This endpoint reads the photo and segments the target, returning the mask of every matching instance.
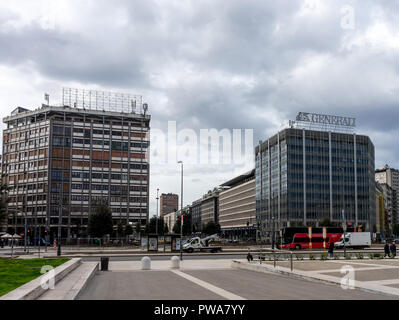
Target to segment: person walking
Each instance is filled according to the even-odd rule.
[[[384,250],[384,257],[388,256],[389,258],[390,254],[390,250],[389,245],[387,241],[385,241]]]
[[[331,241],[329,246],[328,253],[330,258],[333,258],[334,247],[334,243]]]
[[[393,258],[397,257],[396,256],[396,246],[395,242],[393,242],[390,247],[390,250]]]

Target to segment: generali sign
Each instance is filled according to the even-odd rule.
[[[355,127],[356,125],[356,119],[354,118],[337,116],[331,115],[327,115],[312,113],[301,112],[296,116],[296,121],[308,122],[312,123],[316,123],[328,125],[333,125],[351,127]]]

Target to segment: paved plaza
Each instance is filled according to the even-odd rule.
[[[361,300],[399,299],[399,296],[374,293],[357,289],[345,290],[335,284],[306,280],[272,272],[258,272],[231,268],[231,259],[208,259],[204,260],[183,260],[180,270],[170,269],[170,261],[152,261],[152,270],[146,271],[141,270],[141,263],[137,261],[111,261],[107,272],[98,271],[78,297],[83,300],[112,300],[116,299],[129,300],[139,300],[143,299],[158,300],[183,300],[187,299],[198,300],[238,300],[242,299],[259,300],[276,300],[283,299],[306,300],[327,299]],[[303,270],[310,267],[314,272],[322,270],[332,274],[339,269],[340,263],[328,262],[320,268],[320,262],[312,261],[295,262],[296,268]],[[384,267],[376,270],[398,270],[396,266],[387,265],[371,266],[375,268]],[[367,269],[371,267],[365,264],[357,266],[357,269]],[[242,258],[239,262],[246,263]]]

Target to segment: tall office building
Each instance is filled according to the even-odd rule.
[[[177,211],[179,208],[178,199],[179,199],[177,194],[167,193],[169,194],[161,194],[160,199],[160,215],[161,217],[165,215],[166,214]]]
[[[375,181],[382,185],[386,185],[392,188],[392,208],[390,208],[392,212],[392,225],[399,224],[399,170],[392,168],[387,165],[385,165],[375,170]]]
[[[255,149],[256,163],[256,204],[257,220],[259,228],[266,237],[271,236],[271,232],[287,226],[317,226],[321,220],[327,218],[331,221],[338,224],[345,222],[349,225],[356,226],[362,226],[364,230],[371,231],[376,222],[376,202],[374,175],[374,146],[369,137],[353,133],[356,119],[305,113],[300,113],[295,122],[290,122],[290,127],[278,133],[266,141],[259,144]],[[344,222],[342,216],[342,210],[344,210]]]
[[[209,191],[208,193],[203,196],[201,203],[201,222],[202,226],[203,226],[210,222],[218,223],[219,196],[220,190],[216,188],[212,191]]]
[[[150,116],[146,114],[148,106],[142,103],[142,98],[138,96],[71,89],[63,89],[63,101],[61,106],[44,105],[40,108],[32,111],[22,108],[15,109],[12,114],[3,120],[7,126],[3,133],[2,181],[10,186],[10,195],[8,227],[17,227],[17,232],[23,232],[25,215],[27,219],[27,224],[37,232],[37,226],[41,227],[42,236],[46,226],[51,236],[57,236],[58,226],[61,226],[62,237],[75,236],[86,231],[89,217],[99,200],[106,200],[111,208],[113,220],[117,221],[145,224],[148,220],[149,212],[148,208],[149,162],[148,156]]]

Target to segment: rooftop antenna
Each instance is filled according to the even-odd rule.
[[[132,113],[136,113],[136,100],[131,100],[131,103]]]
[[[49,98],[50,98],[49,94],[45,93],[44,96],[45,101],[47,102],[47,106],[49,106]]]
[[[145,116],[148,110],[148,104],[146,103],[143,104],[144,116]]]

